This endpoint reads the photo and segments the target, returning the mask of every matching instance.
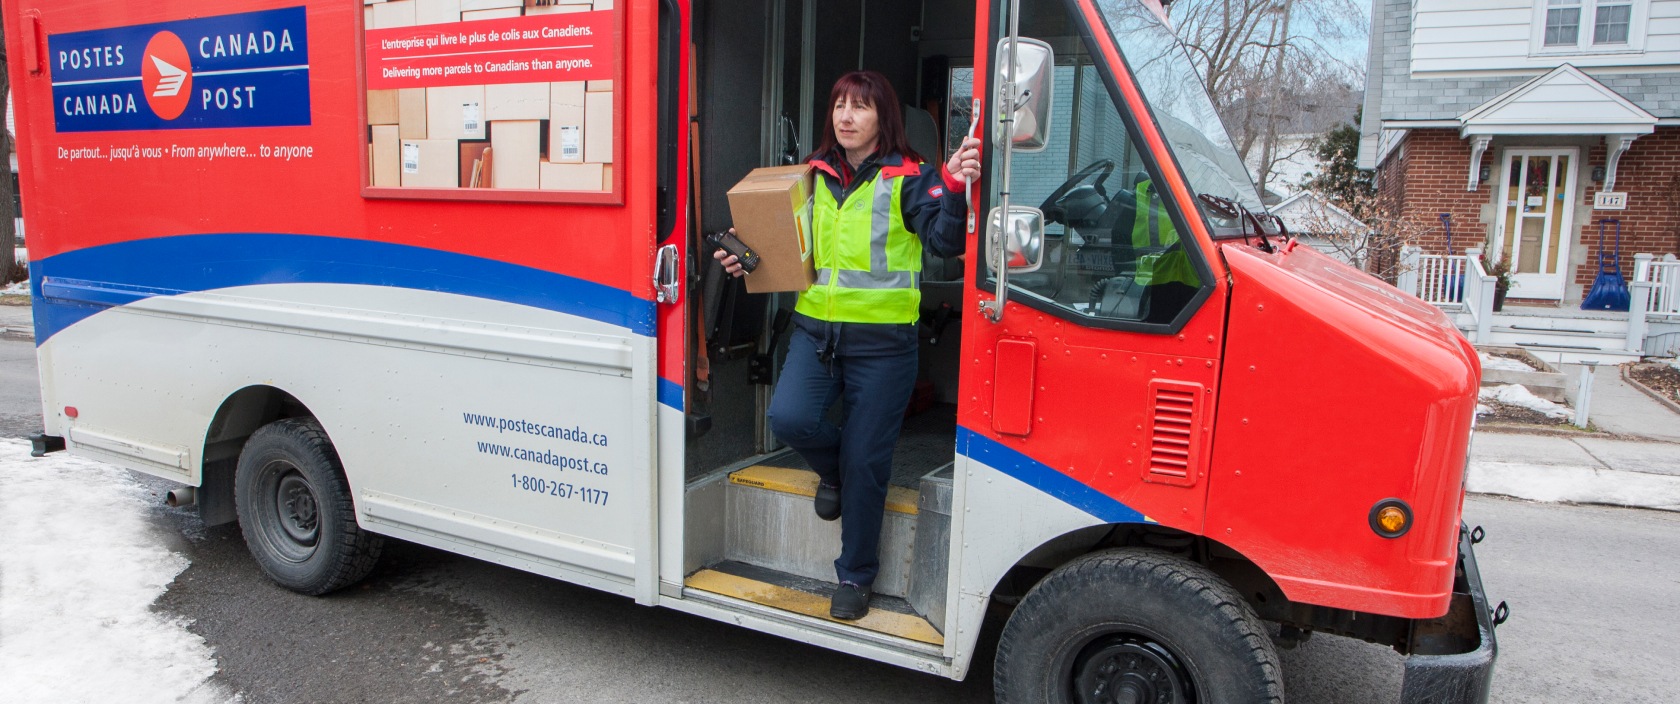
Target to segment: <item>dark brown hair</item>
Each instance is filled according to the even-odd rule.
[[[834,84],[823,124],[822,139],[813,156],[824,156],[839,148],[834,128],[833,107],[845,97],[873,106],[877,114],[878,128],[877,149],[884,157],[898,153],[911,163],[923,161],[922,157],[909,146],[900,102],[888,79],[881,73],[874,71],[854,71],[841,76]]]

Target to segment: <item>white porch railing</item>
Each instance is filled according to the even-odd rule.
[[[1680,316],[1680,261],[1672,254],[1666,254],[1662,260],[1656,260],[1653,254],[1641,253],[1635,255],[1635,268],[1634,283],[1649,283],[1650,293],[1644,310],[1651,316]]]
[[[1496,294],[1497,278],[1487,273],[1483,267],[1481,260],[1482,250],[1478,248],[1466,249],[1467,275],[1463,295],[1464,308],[1473,318],[1473,326],[1470,331],[1470,342],[1484,342],[1489,340],[1493,320],[1494,300]]]
[[[1635,256],[1635,268],[1633,280],[1630,284],[1630,311],[1627,343],[1630,350],[1644,350],[1647,319],[1654,318],[1680,321],[1680,263],[1673,254],[1665,254],[1662,260],[1656,260],[1654,254],[1638,252]]]
[[[1397,286],[1402,290],[1412,293],[1424,301],[1440,307],[1455,307],[1464,305],[1469,267],[1466,255],[1440,255],[1424,254],[1420,248],[1408,246],[1402,249],[1401,272],[1398,277]]]

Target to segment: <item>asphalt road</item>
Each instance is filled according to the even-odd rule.
[[[237,526],[204,528],[193,512],[160,505],[152,511],[159,537],[193,561],[153,608],[182,617],[213,647],[220,667],[218,682],[248,702],[836,702],[990,702],[990,657],[981,657],[965,683],[945,680],[670,611],[638,606],[626,599],[406,543],[391,541],[379,568],[361,585],[324,598],[301,597],[269,584],[249,557]],[[1474,497],[1466,503],[1466,520],[1489,530],[1478,553],[1489,594],[1512,603],[1513,619],[1501,628],[1493,702],[1667,702],[1680,690],[1680,658],[1671,641],[1680,620],[1680,514],[1604,507],[1550,505]],[[1387,648],[1321,634],[1281,656],[1291,703],[1397,702],[1403,659]],[[0,340],[0,435],[17,436],[38,429],[33,349],[29,342]],[[162,492],[170,483],[147,479]]]

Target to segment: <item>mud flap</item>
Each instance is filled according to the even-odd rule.
[[[1495,626],[1505,618],[1506,608],[1502,602],[1497,616],[1489,608],[1472,548],[1482,535],[1480,528],[1472,532],[1461,524],[1459,555],[1452,602],[1448,613],[1441,618],[1415,621],[1412,628],[1412,653],[1407,659],[1401,700],[1403,704],[1483,704],[1488,701],[1493,670],[1497,654]]]

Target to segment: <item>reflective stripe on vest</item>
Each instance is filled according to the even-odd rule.
[[[917,287],[922,260],[921,240],[904,227],[901,206],[902,177],[883,177],[878,169],[873,179],[858,186],[842,205],[825,183],[816,183],[813,211],[817,279],[813,287],[800,294],[795,310],[810,317],[831,322],[883,323],[913,323],[918,319],[921,293]],[[827,178],[819,172],[818,179]]]
[[[1194,287],[1200,287],[1200,280],[1182,247],[1171,252],[1161,251],[1179,242],[1180,238],[1164,207],[1153,196],[1152,181],[1142,181],[1136,187],[1136,214],[1132,235],[1132,244],[1136,250],[1149,252],[1138,257],[1135,284],[1146,285],[1166,283],[1180,283]]]

